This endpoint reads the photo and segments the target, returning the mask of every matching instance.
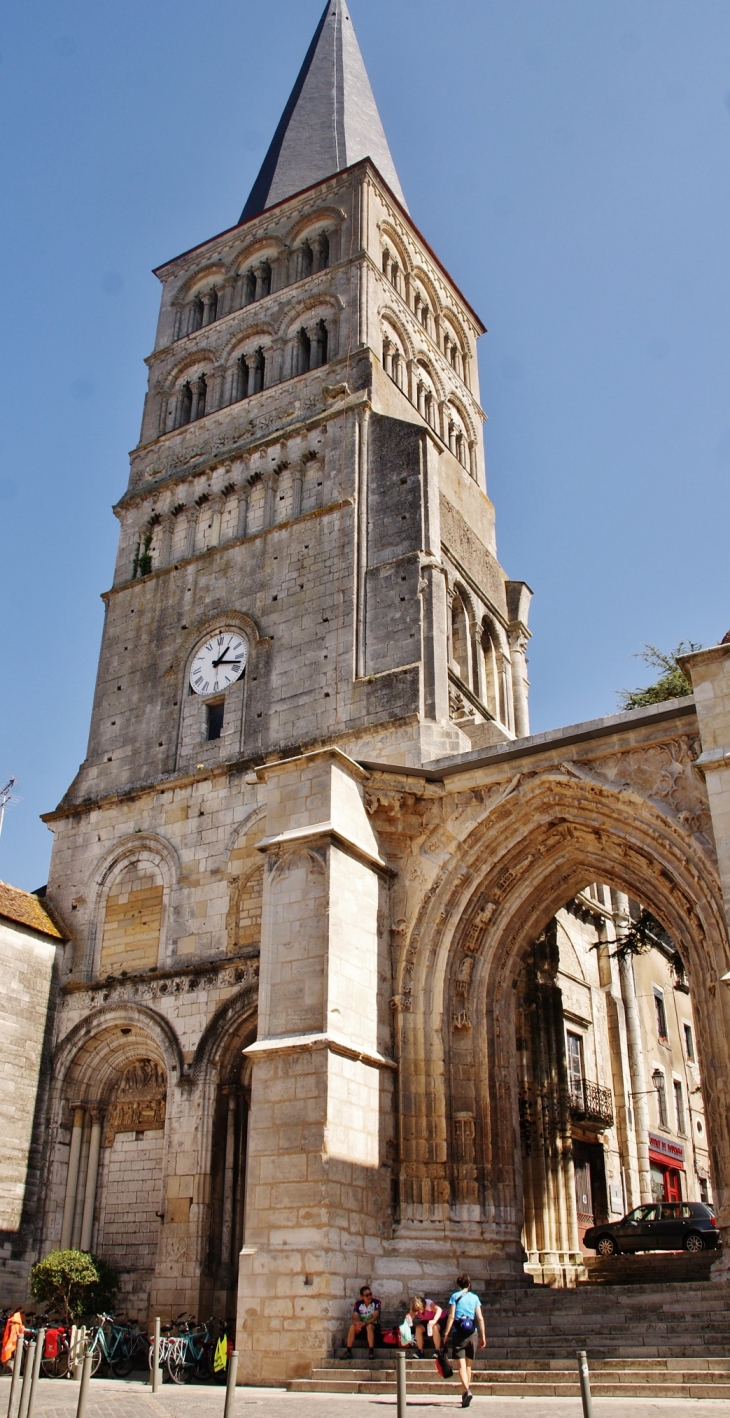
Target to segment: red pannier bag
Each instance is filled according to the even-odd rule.
[[[381,1331],[380,1337],[383,1344],[391,1346],[398,1346],[400,1342],[398,1330],[394,1328],[389,1328]]]
[[[51,1328],[46,1331],[44,1347],[44,1357],[54,1359],[58,1357],[59,1352],[60,1336],[63,1331],[59,1326],[55,1328]]]

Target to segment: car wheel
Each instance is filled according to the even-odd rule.
[[[614,1238],[609,1235],[604,1235],[599,1238],[595,1247],[597,1255],[604,1257],[618,1255],[618,1246]]]
[[[684,1249],[689,1252],[698,1252],[703,1251],[706,1247],[703,1237],[697,1233],[689,1233],[684,1240]]]

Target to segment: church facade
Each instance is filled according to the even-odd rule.
[[[444,1290],[459,1267],[484,1280],[520,1275],[526,1230],[520,1060],[525,1010],[537,1008],[553,1049],[564,1049],[556,965],[543,941],[556,914],[595,881],[649,906],[677,945],[693,988],[714,1190],[722,1226],[730,1226],[728,1106],[730,837],[730,645],[688,656],[696,697],[530,738],[526,658],[530,589],[500,567],[485,476],[476,346],[483,325],[409,217],[344,0],[330,0],[239,224],[158,268],[163,294],[139,442],[117,513],[120,545],[106,612],[87,756],[62,803],[45,818],[55,837],[47,899],[68,934],[54,1029],[54,1059],[44,1118],[44,1172],[32,1247],[90,1247],[123,1270],[123,1305],[131,1314],[236,1313],[244,1380],[280,1380],[307,1372],[339,1336],[356,1288],[367,1278],[394,1304],[415,1288]],[[580,1263],[570,1118],[558,1097],[540,1168],[530,1162],[531,1253],[543,1278],[563,1284]],[[615,970],[611,980],[619,1029],[626,1002]],[[534,1225],[536,1187],[547,1221]]]

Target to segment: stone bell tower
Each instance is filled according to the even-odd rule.
[[[82,1213],[94,1247],[130,1272],[129,1294],[147,1292],[158,1311],[233,1302],[240,1250],[239,1316],[247,1377],[304,1371],[313,1352],[324,1353],[353,1278],[367,1269],[390,1224],[390,1172],[394,1143],[387,903],[389,874],[363,806],[363,761],[411,766],[527,733],[527,586],[507,579],[496,557],[493,508],[486,491],[475,341],[485,328],[408,215],[345,0],[329,0],[239,222],[158,268],[162,298],[139,444],[132,454],[129,486],[117,505],[119,548],[106,614],[87,756],[60,807],[45,818],[56,834],[48,894],[72,936],[61,1007],[45,1236],[52,1241]],[[161,1202],[149,1196],[143,1253],[112,1228],[115,1147],[147,1145],[158,1127]],[[107,1122],[139,1055],[168,1102],[128,1135]],[[89,1171],[90,1118],[98,1157]],[[302,1338],[281,1336],[286,1316]]]
[[[352,755],[416,763],[525,731],[525,589],[507,580],[496,558],[493,508],[486,495],[476,348],[483,326],[409,218],[346,5],[328,4],[239,224],[158,268],[163,293],[139,445],[132,455],[129,488],[116,507],[121,529],[113,589],[105,595],[107,610],[88,752],[70,799],[101,795],[187,768],[337,742]],[[246,672],[229,685],[211,680],[209,696],[191,692],[188,669],[205,636],[231,624],[246,640]]]

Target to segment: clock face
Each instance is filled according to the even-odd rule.
[[[197,652],[191,666],[190,683],[194,692],[204,697],[223,691],[242,675],[247,662],[248,648],[246,640],[239,633],[228,631],[216,631]]]

